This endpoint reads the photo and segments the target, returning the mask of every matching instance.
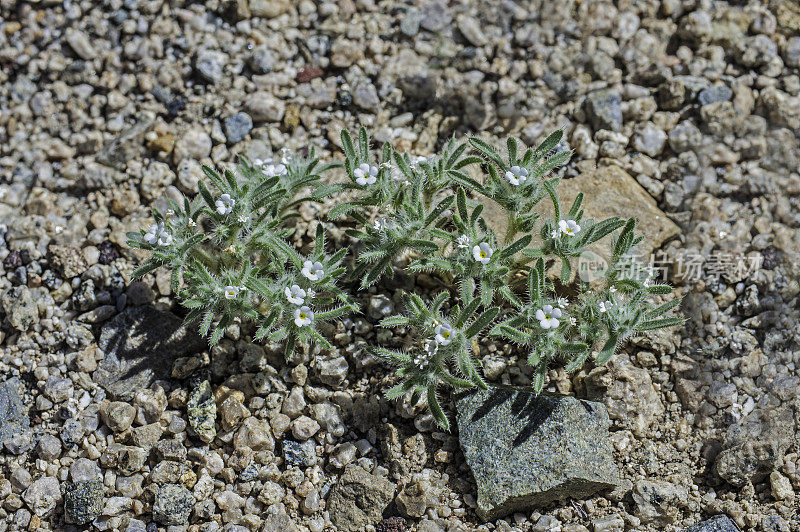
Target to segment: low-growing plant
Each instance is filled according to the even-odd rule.
[[[670,286],[652,283],[647,269],[636,266],[631,251],[642,238],[635,235],[635,219],[586,220],[582,194],[564,211],[556,194],[560,179],[549,174],[569,160],[572,152],[562,147],[562,131],[556,131],[535,148],[522,149],[516,139],[508,138],[504,155],[481,139],[471,137],[467,143],[447,142],[440,155],[424,157],[399,152],[387,143],[375,153],[364,127],[355,141],[346,129],[341,136],[345,161],[321,166],[315,157],[285,157],[281,162],[242,161],[236,174],[203,167],[210,184],[201,183],[198,197],[172,206],[166,214],[154,211],[155,225],[129,236],[131,245],[152,251],[149,260],[135,272],[138,277],[163,265],[172,270],[173,290],[213,345],[235,319],[251,319],[259,326],[255,337],[284,342],[287,358],[299,344],[315,342],[325,348],[331,347],[318,325],[359,309],[339,285],[345,281],[355,290],[363,290],[403,268],[412,273],[428,272],[439,276],[446,287],[426,302],[421,293],[403,293],[404,314],[383,319],[381,327],[405,327],[415,336],[415,347],[406,352],[372,345],[367,349],[397,366],[400,382],[386,394],[391,398],[406,396],[415,403],[424,395],[437,423],[445,429],[450,425],[436,395],[443,385],[455,388],[487,387],[481,375],[478,341],[482,334],[503,339],[522,348],[534,370],[533,391],[543,391],[548,369],[559,363],[569,372],[577,371],[591,358],[596,365],[607,362],[624,339],[644,331],[681,324],[683,319],[669,315],[680,299],[657,305],[652,296],[671,293]],[[347,247],[326,255],[324,227],[318,224],[313,254],[303,257],[287,240],[292,231],[289,222],[303,201],[319,201],[331,195],[344,198],[327,213],[330,221],[344,218],[358,224],[345,232],[359,244],[349,272],[345,266]],[[590,282],[575,275],[575,262],[605,236],[610,240],[611,258],[600,279]],[[495,202],[505,212],[506,228],[502,242],[484,217],[485,201]],[[344,168],[345,181],[322,183],[321,174],[338,167]],[[537,206],[548,198],[553,215],[543,216]]]

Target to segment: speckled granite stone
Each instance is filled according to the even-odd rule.
[[[536,398],[528,389],[512,387],[494,387],[487,390],[470,391],[455,396],[460,444],[477,483],[477,513],[482,520],[493,520],[518,511],[525,511],[565,497],[582,498],[601,490],[615,487],[619,481],[619,472],[613,461],[607,431],[610,421],[601,403],[580,400],[570,396],[543,394]]]

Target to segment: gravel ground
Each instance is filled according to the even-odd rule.
[[[800,234],[800,8],[792,0],[559,0],[416,0],[207,0],[204,4],[174,0],[0,0],[0,304],[4,318],[0,334],[0,530],[73,530],[87,523],[99,530],[323,530],[348,521],[352,530],[493,530],[552,531],[679,530],[722,512],[745,530],[800,531],[798,466]],[[513,134],[531,145],[559,126],[576,152],[561,187],[586,170],[617,166],[632,177],[620,193],[640,185],[680,230],[658,257],[685,300],[686,327],[635,338],[607,368],[588,369],[573,377],[553,370],[547,389],[602,399],[612,420],[611,437],[623,484],[613,492],[483,524],[475,514],[475,486],[454,434],[439,433],[425,410],[381,399],[392,378],[381,364],[360,352],[364,343],[402,344],[404,339],[374,325],[393,308],[403,287],[433,288],[431,277],[397,278],[362,296],[365,312],[329,331],[337,347],[330,353],[305,352],[284,365],[272,346],[253,345],[247,326],[231,326],[222,342],[210,351],[190,332],[170,328],[173,301],[166,271],[133,283],[130,274],[140,257],[125,246],[125,232],[147,226],[150,206],[195,190],[202,162],[228,166],[241,153],[256,159],[314,144],[325,158],[339,155],[339,130],[362,124],[401,149],[427,156],[450,137],[477,133],[491,140]],[[511,346],[484,342],[481,347],[489,380],[529,385],[531,372]],[[300,244],[327,208],[305,206],[296,233]],[[354,510],[353,499],[366,486],[371,493]]]

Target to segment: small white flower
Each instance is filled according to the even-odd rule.
[[[557,300],[557,306],[562,309],[566,309],[568,305],[569,304],[567,299],[563,297],[559,297]]]
[[[273,177],[285,175],[288,171],[285,165],[286,164],[278,163],[267,162],[262,166],[262,170],[264,174],[268,177]]]
[[[604,301],[599,304],[599,308],[601,313],[604,313],[610,310],[613,306],[613,305],[612,301],[608,300]]]
[[[312,281],[318,281],[324,277],[324,271],[322,263],[318,261],[313,262],[309,260],[306,260],[303,265],[301,272],[305,277]]]
[[[241,289],[236,286],[229,285],[224,288],[223,292],[225,299],[235,299],[239,294]]]
[[[244,215],[240,215],[237,219],[238,222],[244,224],[248,222],[249,220],[249,218]]]
[[[458,249],[459,248],[463,249],[468,247],[470,242],[470,238],[466,235],[461,235],[457,240]]]
[[[475,260],[480,262],[484,264],[488,263],[493,253],[493,251],[487,242],[482,243],[474,246],[472,249],[473,256]]]
[[[527,179],[529,174],[527,169],[523,168],[519,166],[512,166],[505,174],[506,179],[512,184],[516,186],[524,183]]]
[[[312,288],[308,288],[306,291],[306,296],[308,299],[312,299],[315,297],[316,293]]]
[[[193,219],[189,219],[188,224],[189,227],[196,227],[197,224],[196,223]]]
[[[219,199],[216,200],[215,204],[217,212],[221,215],[228,215],[232,211],[235,201],[230,195],[226,193],[221,195]]]
[[[561,233],[560,229],[557,228],[551,232],[551,236],[553,239],[557,239],[560,237]]]
[[[288,301],[293,304],[298,305],[303,305],[306,295],[306,291],[302,289],[299,285],[295,284],[290,287],[286,287],[284,291]]]
[[[174,216],[175,212],[173,209],[168,209],[165,214],[167,217]]]
[[[559,229],[562,233],[567,235],[572,236],[580,232],[581,228],[574,220],[559,220]]]
[[[164,223],[158,223],[150,226],[143,238],[144,241],[152,245],[166,246],[172,243],[172,237],[166,230]]]
[[[145,235],[143,236],[143,240],[149,244],[154,245],[158,239],[158,237],[162,229],[159,227],[164,225],[162,224],[152,224],[149,228]]]
[[[609,287],[609,292],[612,293],[612,294],[617,292],[617,290],[614,286],[610,286],[612,287]]]
[[[558,318],[563,314],[559,308],[555,308],[551,305],[544,305],[541,309],[537,310],[535,315],[536,319],[540,321],[540,326],[545,329],[556,328],[558,327],[560,323]]]
[[[435,329],[435,339],[438,344],[443,345],[449,345],[452,339],[453,329],[448,323],[442,323],[444,324],[437,325]]]
[[[423,345],[424,350],[428,356],[433,356],[438,352],[439,343],[434,340],[429,339],[425,341],[424,346]]]
[[[418,167],[420,164],[428,162],[429,158],[429,157],[424,156],[412,155],[410,157],[410,164],[413,166]]]
[[[369,165],[368,163],[361,163],[353,172],[353,174],[356,178],[356,183],[361,186],[370,185],[374,184],[377,181],[378,167]]]
[[[299,308],[295,310],[295,315],[294,323],[299,327],[310,325],[313,319],[314,315],[309,306],[304,305]]]
[[[569,317],[569,321],[570,325],[575,326],[577,323],[577,319],[574,317]]]

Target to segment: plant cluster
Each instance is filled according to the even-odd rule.
[[[381,327],[408,327],[417,337],[416,348],[406,352],[370,345],[371,352],[397,365],[400,382],[387,393],[390,398],[407,395],[414,402],[424,395],[438,424],[446,429],[449,424],[436,396],[441,384],[456,388],[487,387],[481,376],[478,341],[482,334],[504,339],[524,349],[534,370],[533,389],[538,394],[544,387],[548,368],[561,363],[567,371],[578,371],[593,354],[596,365],[606,363],[624,338],[648,330],[680,324],[682,319],[668,315],[679,303],[678,298],[656,305],[652,296],[671,293],[669,285],[652,284],[648,270],[634,265],[631,250],[642,238],[635,236],[635,220],[614,218],[598,221],[585,218],[581,193],[567,210],[561,208],[557,192],[560,179],[550,172],[568,161],[572,152],[561,148],[562,131],[555,131],[539,147],[522,150],[515,138],[509,138],[505,155],[477,137],[465,143],[448,142],[439,156],[422,157],[399,152],[386,142],[378,153],[372,150],[365,128],[353,139],[346,129],[341,135],[345,161],[323,166],[313,157],[285,157],[281,162],[243,161],[237,175],[204,169],[212,187],[201,184],[199,198],[155,215],[156,223],[146,231],[130,235],[130,244],[153,251],[148,262],[137,270],[138,276],[162,265],[172,269],[173,288],[212,343],[218,341],[233,319],[252,319],[259,325],[257,337],[284,342],[289,357],[298,343],[315,342],[329,348],[318,324],[358,309],[338,285],[345,273],[355,288],[365,289],[402,267],[411,272],[433,272],[443,280],[445,288],[426,301],[417,293],[403,293],[405,313],[382,320]],[[327,256],[323,228],[318,225],[314,253],[304,258],[288,243],[289,221],[302,201],[318,201],[335,194],[350,198],[338,204],[327,214],[330,220],[347,217],[358,225],[345,233],[358,242],[350,272],[343,265],[346,248]],[[575,275],[576,264],[589,247],[607,236],[611,243],[610,260],[600,279],[590,282]],[[483,215],[485,201],[493,201],[505,211],[508,227],[501,242]],[[321,173],[342,166],[347,180],[323,185]],[[552,205],[552,216],[538,215],[537,205],[547,199]]]
[[[315,186],[329,166],[320,166],[312,150],[309,157],[286,156],[279,161],[243,161],[238,167],[238,176],[228,170],[222,176],[207,166],[203,168],[210,185],[199,182],[199,195],[191,202],[185,198],[182,206],[170,201],[170,209],[164,213],[154,210],[155,223],[145,231],[128,234],[130,246],[151,251],[150,258],[133,273],[137,278],[163,265],[171,270],[172,289],[188,312],[187,321],[199,321],[199,331],[214,344],[221,339],[227,327],[236,320],[247,319],[257,323],[256,339],[266,338],[275,342],[284,341],[286,359],[291,357],[297,345],[315,343],[328,349],[332,346],[320,331],[321,324],[358,310],[338,284],[346,270],[342,265],[347,249],[341,249],[331,255],[326,253],[325,232],[321,224],[317,226],[314,250],[309,256],[302,256],[287,240],[291,232],[286,222],[298,215],[297,206],[309,198],[297,195],[304,189]]]

